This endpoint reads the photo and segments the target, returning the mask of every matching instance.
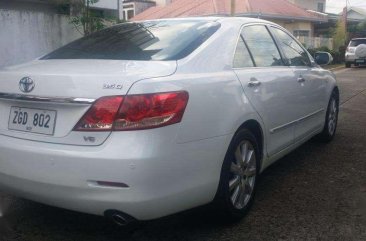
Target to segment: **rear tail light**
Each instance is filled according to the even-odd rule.
[[[182,91],[180,92],[176,92],[138,95],[129,95],[125,97],[118,96],[106,97],[101,98],[95,102],[74,128],[75,131],[119,131],[138,130],[156,128],[173,124],[179,123],[182,119],[189,97],[187,92]]]
[[[111,130],[118,110],[124,98],[120,96],[113,96],[111,97],[103,97],[97,100],[80,120],[74,128],[74,130],[79,131],[104,131]]]

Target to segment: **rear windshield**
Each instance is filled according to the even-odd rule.
[[[75,41],[45,56],[41,59],[99,59],[122,60],[175,60],[183,58],[191,53],[219,29],[220,25],[218,22],[193,20],[177,21],[161,20],[163,21],[151,21],[136,23],[124,23],[95,33]]]
[[[357,39],[355,40],[351,40],[350,44],[348,45],[351,47],[356,47],[361,44],[366,44],[366,39]]]

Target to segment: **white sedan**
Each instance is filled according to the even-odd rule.
[[[318,66],[331,62],[329,53],[317,53],[315,61],[292,35],[276,24],[258,19],[209,17],[205,18],[169,19],[120,24],[77,40],[41,58],[25,64],[0,70],[0,190],[20,197],[63,208],[109,217],[122,226],[136,220],[147,220],[157,218],[210,203],[228,218],[237,220],[244,216],[252,204],[258,175],[268,166],[314,136],[325,141],[331,141],[336,132],[339,101],[339,92],[334,75]]]

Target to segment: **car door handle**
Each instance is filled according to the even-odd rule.
[[[261,83],[261,82],[257,80],[252,80],[248,83],[248,87],[256,87],[262,84]]]
[[[298,77],[297,81],[300,83],[302,83],[306,81],[303,77]]]

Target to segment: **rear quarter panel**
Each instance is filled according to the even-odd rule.
[[[261,121],[257,114],[252,107],[244,93],[240,82],[232,69],[232,62],[240,30],[243,23],[240,21],[230,21],[230,24],[223,22],[220,30],[189,56],[181,60],[177,60],[177,70],[174,75],[164,78],[157,78],[140,81],[134,84],[131,88],[128,94],[137,94],[184,90],[189,92],[189,101],[182,121],[180,125],[177,142],[182,143],[210,138],[225,135],[231,135],[247,120],[253,119],[258,121],[262,125]]]

